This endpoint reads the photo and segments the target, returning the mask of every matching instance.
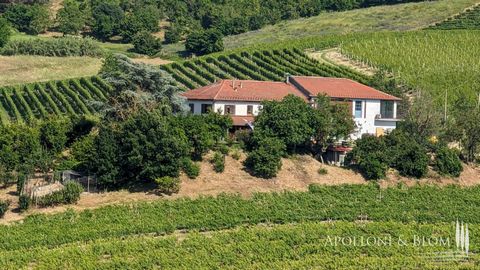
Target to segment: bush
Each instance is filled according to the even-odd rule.
[[[25,195],[20,195],[19,198],[19,208],[21,212],[28,210],[31,204],[31,200],[29,196]]]
[[[40,198],[36,199],[37,205],[44,207],[57,205],[62,204],[71,204],[75,203],[80,199],[80,195],[83,191],[83,187],[79,183],[73,182],[69,182],[65,184],[63,189],[52,193]]]
[[[165,43],[168,44],[176,43],[180,41],[182,32],[181,28],[176,26],[172,25],[165,31]]]
[[[0,48],[2,48],[7,43],[10,38],[12,32],[9,24],[7,20],[1,17],[0,18]]]
[[[459,177],[463,169],[462,163],[459,157],[455,151],[445,146],[439,148],[436,153],[436,156],[434,166],[436,170],[442,175],[457,177]]]
[[[317,172],[318,172],[319,175],[327,175],[328,174],[328,170],[324,168],[319,168]]]
[[[190,179],[194,179],[197,178],[200,172],[200,166],[192,162],[190,159],[187,158],[183,160],[183,169],[184,171]]]
[[[224,171],[225,167],[225,161],[224,156],[223,154],[219,152],[215,152],[215,153],[211,161],[213,165],[215,172],[220,173],[221,173]]]
[[[3,218],[9,207],[11,203],[11,202],[7,200],[7,201],[0,200],[0,218]]]
[[[197,55],[203,55],[221,51],[225,50],[224,49],[223,40],[223,36],[221,32],[215,29],[211,29],[204,31],[196,31],[192,33],[187,37],[185,45],[187,50],[188,51]]]
[[[259,140],[256,144],[258,145],[257,148],[250,152],[247,157],[245,161],[245,165],[250,171],[253,175],[264,178],[271,178],[276,176],[282,165],[281,158],[286,149],[285,144],[280,139],[273,137],[269,138],[267,137]]]
[[[230,151],[229,147],[225,144],[220,144],[218,148],[218,151],[224,155],[228,155]]]
[[[178,178],[167,176],[166,176],[155,179],[155,183],[157,184],[157,188],[159,192],[165,194],[170,195],[174,193],[178,193],[180,189],[180,181]]]
[[[392,167],[396,168],[402,176],[421,178],[427,174],[428,170],[429,157],[428,156],[425,147],[411,140],[410,141],[404,140],[402,142],[391,148],[391,154],[394,158],[392,163]]]
[[[232,154],[233,155],[231,155],[233,159],[238,160],[240,159],[241,155],[239,150],[237,149],[235,149]]]
[[[144,31],[137,33],[133,38],[134,51],[137,53],[144,54],[151,56],[155,55],[156,54],[161,50],[162,46],[160,39],[157,38],[153,36],[148,32],[147,31]]]
[[[371,180],[377,180],[385,177],[390,162],[390,158],[387,152],[387,148],[384,137],[378,137],[367,135],[356,141],[356,145],[351,152],[347,153],[346,164],[349,165],[356,165],[363,174],[366,179]]]
[[[90,56],[95,57],[103,55],[102,49],[90,38],[62,37],[61,38],[41,39],[37,38],[31,39],[14,40],[7,43],[1,51],[1,55],[30,55],[53,56],[58,56],[62,57],[71,56]]]

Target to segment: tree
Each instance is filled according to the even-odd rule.
[[[257,146],[253,151],[249,152],[244,164],[250,171],[253,175],[258,176],[264,178],[271,178],[276,176],[282,165],[281,158],[285,151],[285,145],[282,140],[274,137],[264,137],[258,138],[257,136],[257,140],[255,143]]]
[[[266,101],[262,103],[263,107],[259,115],[255,117],[255,132],[266,133],[271,134],[283,141],[286,146],[289,153],[295,153],[299,148],[303,148],[311,143],[311,137],[315,134],[316,128],[312,123],[315,118],[315,114],[314,109],[301,98],[293,95],[288,95],[280,101]]]
[[[125,41],[131,42],[137,34],[144,31],[150,33],[157,32],[159,29],[159,20],[161,19],[160,12],[155,6],[147,6],[140,8],[136,9],[131,13],[127,15],[122,23],[122,27],[121,34]]]
[[[182,37],[182,31],[181,27],[177,26],[176,24],[172,24],[165,32],[165,43],[167,44],[171,44],[176,43],[180,41]]]
[[[63,151],[66,146],[68,139],[67,135],[71,128],[71,123],[66,119],[50,118],[43,122],[40,126],[40,142],[43,148],[49,153],[53,156],[58,154]]]
[[[215,142],[215,132],[211,129],[215,129],[217,127],[210,127],[206,120],[206,116],[202,115],[188,115],[184,116],[179,116],[177,119],[182,127],[184,131],[190,145],[192,159],[197,160],[201,160],[203,155],[212,148]]]
[[[44,5],[38,4],[30,5],[20,4],[16,4],[8,7],[5,13],[5,17],[17,30],[29,33],[30,34],[36,35],[45,31],[46,31],[50,24],[50,15],[48,7]]]
[[[110,118],[121,119],[126,119],[129,115],[133,114],[141,109],[148,110],[156,109],[159,107],[167,107],[174,112],[181,112],[189,110],[184,101],[184,98],[179,95],[181,90],[169,74],[157,67],[140,63],[134,63],[126,56],[119,54],[107,56],[100,72],[101,76],[114,87],[115,91],[110,96],[110,100],[108,104],[104,104],[104,111]]]
[[[11,34],[12,34],[10,25],[8,21],[2,17],[0,17],[0,48],[1,48],[9,41]]]
[[[224,47],[223,42],[223,36],[220,31],[212,28],[208,30],[202,31],[196,31],[187,36],[187,39],[185,44],[187,51],[188,51],[197,55],[203,55],[221,51],[223,51]]]
[[[143,31],[136,34],[133,39],[134,51],[141,54],[145,54],[151,56],[155,55],[156,54],[161,51],[162,45],[161,40],[153,36],[148,32],[147,31]]]
[[[96,6],[93,11],[93,17],[94,21],[93,26],[93,33],[99,38],[104,41],[120,33],[121,25],[123,21],[124,17],[124,13],[118,4],[111,2],[102,2]]]
[[[78,34],[84,27],[86,22],[86,18],[84,14],[80,8],[79,2],[74,0],[67,0],[63,2],[63,6],[58,12],[57,17],[58,27],[59,31],[65,34]]]
[[[436,155],[434,165],[436,170],[442,175],[452,176],[455,177],[459,177],[462,171],[463,171],[463,167],[460,159],[458,155],[454,150],[450,149],[446,146],[442,146],[436,151]]]
[[[388,150],[384,137],[377,137],[369,135],[366,135],[356,141],[356,144],[352,151],[347,154],[346,163],[347,165],[351,165],[355,164],[367,179],[372,180],[377,180],[386,177],[386,172],[391,161],[390,157],[387,150]]]
[[[456,102],[454,108],[452,121],[449,128],[449,137],[453,140],[460,142],[463,154],[467,162],[475,162],[480,142],[480,107],[470,102],[467,98],[463,97]]]
[[[97,180],[100,186],[107,187],[117,187],[123,183],[119,180],[120,174],[120,169],[119,160],[120,156],[119,142],[117,139],[117,134],[112,126],[108,124],[103,124],[99,129],[99,135],[94,139],[95,151],[95,156],[88,163],[87,170],[91,171],[97,175]]]

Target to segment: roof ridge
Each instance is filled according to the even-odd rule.
[[[221,80],[219,89],[216,93],[213,98],[213,100],[215,100],[219,94],[221,92],[226,81],[227,80]]]

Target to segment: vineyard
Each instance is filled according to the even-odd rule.
[[[366,63],[371,66],[383,68],[392,72],[409,85],[415,89],[432,93],[438,104],[444,104],[446,91],[450,102],[458,98],[466,97],[476,101],[480,88],[480,82],[478,74],[480,74],[480,60],[478,52],[480,51],[480,31],[452,30],[450,31],[423,31],[396,33],[391,32],[371,34],[356,40],[351,39],[346,41],[341,45],[341,49],[344,54],[356,60]]]
[[[480,5],[479,5],[467,10],[456,16],[448,19],[442,22],[435,24],[427,29],[442,30],[461,29],[465,29],[480,30]]]
[[[213,56],[208,56],[188,61],[173,63],[161,67],[166,71],[171,74],[177,82],[187,89],[193,89],[210,84],[222,79],[230,79],[232,78],[246,80],[275,81],[280,81],[285,80],[286,74],[295,75],[317,76],[330,77],[344,77],[353,79],[360,82],[368,84],[368,77],[363,75],[348,68],[324,63],[320,63],[310,58],[302,51],[296,48],[284,48],[286,49],[263,50],[257,50],[245,51],[227,54],[221,54]]]
[[[224,195],[194,199],[164,200],[148,203],[110,206],[78,213],[70,210],[60,214],[29,216],[22,223],[0,226],[0,269],[72,269],[80,265],[83,269],[154,268],[221,268],[227,264],[236,268],[267,268],[282,269],[296,267],[311,268],[328,266],[358,269],[389,269],[400,263],[408,266],[419,264],[421,269],[428,269],[432,266],[425,258],[415,256],[442,250],[446,247],[325,246],[325,238],[330,235],[347,235],[364,236],[386,234],[410,239],[413,233],[417,235],[454,237],[454,223],[456,219],[468,222],[472,237],[480,233],[478,213],[480,209],[479,187],[465,188],[454,186],[445,187],[421,186],[410,188],[391,188],[383,190],[374,185],[358,185],[354,186],[311,186],[308,192],[260,193],[246,200],[237,195]],[[471,239],[471,251],[477,254],[480,242],[476,236]]]
[[[241,227],[230,231],[214,232],[208,235],[200,233],[188,233],[182,236],[181,242],[176,236],[137,236],[124,239],[115,238],[92,241],[80,246],[76,243],[50,249],[40,248],[7,252],[0,252],[0,268],[7,269],[37,268],[36,265],[41,265],[40,269],[72,269],[79,266],[83,269],[216,269],[222,268],[233,269],[398,269],[394,266],[402,265],[402,269],[437,269],[438,265],[429,260],[428,254],[445,251],[449,247],[439,246],[415,246],[413,233],[426,237],[439,236],[446,238],[454,236],[454,226],[450,223],[430,224],[426,225],[389,222],[378,222],[363,224],[340,222],[325,223],[313,222],[304,222],[294,225],[290,224],[270,226]],[[329,241],[328,237],[353,236],[366,238],[377,234],[382,240],[392,236],[392,245],[336,245]],[[441,269],[457,269],[458,262],[444,262]],[[407,246],[400,245],[395,242],[397,234],[408,242]],[[475,269],[473,262],[462,264],[463,269]],[[470,226],[472,234],[478,235],[480,226]],[[479,240],[473,239],[472,246],[480,244]],[[479,260],[476,255],[469,260]]]
[[[0,105],[1,121],[4,123],[11,121],[28,122],[35,119],[41,119],[53,115],[65,115],[90,114],[95,113],[96,110],[92,104],[92,101],[105,101],[111,90],[110,86],[97,76],[93,77],[58,81],[51,81],[44,83],[37,83],[18,86],[13,86],[0,88]]]

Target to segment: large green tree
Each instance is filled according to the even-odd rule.
[[[79,2],[74,0],[66,0],[63,2],[63,6],[58,12],[57,17],[58,27],[59,31],[65,34],[78,34],[84,27],[86,23],[86,17],[84,13],[81,9]]]
[[[12,34],[10,25],[8,21],[5,18],[1,17],[0,18],[0,48],[4,46],[8,41],[10,38],[11,34]]]
[[[203,55],[212,53],[222,51],[224,50],[223,37],[222,33],[218,30],[214,28],[203,31],[196,31],[187,36],[187,39],[185,44],[187,51],[188,51],[197,55]]]
[[[102,2],[93,9],[93,28],[92,28],[94,35],[103,40],[107,40],[112,37],[116,35],[120,34],[121,27],[124,16],[124,12],[119,5],[113,2]]]

